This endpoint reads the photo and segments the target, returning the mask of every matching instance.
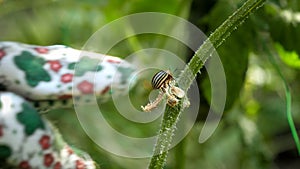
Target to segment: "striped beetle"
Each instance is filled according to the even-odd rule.
[[[159,89],[164,86],[169,84],[172,80],[174,80],[173,76],[171,75],[169,70],[165,71],[161,70],[155,74],[152,79],[151,83],[153,88],[155,89]]]
[[[156,101],[148,103],[145,107],[143,106],[140,107],[144,110],[142,111],[148,112],[157,107],[157,106],[161,101],[163,99],[164,93],[167,97],[167,104],[172,107],[176,106],[178,104],[179,100],[185,96],[185,92],[181,89],[175,86],[176,85],[176,81],[175,80],[168,69],[167,71],[160,70],[160,71],[156,73],[153,77],[151,82],[153,90],[154,89],[159,89],[160,91],[158,97],[154,100]]]

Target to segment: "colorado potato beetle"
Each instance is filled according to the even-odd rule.
[[[142,111],[148,112],[157,107],[158,105],[161,101],[164,95],[166,95],[167,103],[168,105],[172,107],[176,106],[179,102],[179,99],[183,98],[185,96],[185,92],[181,89],[180,88],[175,86],[176,85],[176,81],[175,80],[171,74],[169,70],[165,71],[163,70],[161,70],[155,74],[154,75],[151,81],[152,88],[154,89],[158,89],[161,91],[160,92],[157,98],[152,102],[148,103],[145,107],[143,106],[140,107],[144,110]]]

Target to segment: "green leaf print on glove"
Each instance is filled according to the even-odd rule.
[[[8,158],[12,153],[12,151],[10,147],[3,145],[1,145],[0,148],[0,162]]]
[[[117,69],[121,74],[121,84],[126,84],[126,82],[130,80],[129,78],[135,70],[131,68],[125,67],[127,68],[122,67],[118,67]]]
[[[45,127],[44,123],[41,118],[37,111],[35,111],[32,107],[25,103],[22,104],[23,111],[17,114],[17,119],[20,123],[24,124],[25,130],[26,135],[32,135],[35,131],[35,130],[39,128],[44,129],[45,129]]]
[[[90,71],[100,71],[104,68],[100,65],[99,64],[100,60],[96,59],[93,59],[86,56],[83,56],[79,61],[79,62],[70,63],[68,66],[69,69],[75,69],[75,65],[76,65],[76,69],[75,76],[81,76],[85,74],[85,72]]]
[[[24,51],[22,53],[14,58],[14,62],[18,68],[19,68],[24,71],[24,72],[26,75],[25,77],[28,85],[32,87],[33,87],[37,86],[39,82],[44,81],[48,82],[51,80],[50,76],[47,71],[43,68],[43,65],[47,62],[42,58],[40,58],[33,55],[30,52]]]
[[[2,84],[0,84],[0,91],[5,91],[6,90],[6,86],[5,86]]]

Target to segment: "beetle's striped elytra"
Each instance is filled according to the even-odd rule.
[[[171,75],[169,71],[165,71],[161,70],[160,71],[156,73],[153,77],[151,82],[153,89],[159,89],[163,86],[164,86],[170,82],[170,81],[174,79],[172,75]]]
[[[184,98],[185,96],[185,92],[181,89],[180,88],[175,86],[176,85],[176,81],[175,80],[171,74],[169,70],[165,71],[161,70],[155,74],[154,75],[151,82],[153,89],[160,89],[160,92],[158,96],[155,100],[156,101],[148,103],[145,107],[143,106],[140,107],[144,110],[142,111],[148,112],[155,108],[156,108],[163,98],[164,94],[165,96],[166,94],[167,104],[172,107],[176,106],[179,102],[179,100]],[[189,103],[187,100],[188,104],[187,103],[185,107],[188,107]]]

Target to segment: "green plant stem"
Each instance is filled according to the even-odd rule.
[[[300,154],[300,142],[299,137],[297,133],[297,130],[294,123],[292,114],[291,107],[292,99],[290,89],[288,84],[277,63],[276,62],[274,57],[272,51],[277,51],[271,47],[273,45],[269,43],[271,42],[269,39],[269,42],[263,43],[264,50],[265,50],[271,63],[282,80],[284,85],[285,94],[286,102],[286,111],[288,123],[290,127],[292,135],[296,145],[298,152],[299,156]],[[274,55],[278,55],[276,52]],[[268,43],[268,47],[267,45]]]
[[[185,157],[185,153],[186,143],[187,142],[186,139],[183,139],[180,143],[176,145],[175,150],[175,163],[176,169],[183,169],[185,168],[186,158],[183,157]]]
[[[261,7],[266,0],[248,0],[221,25],[212,33],[209,37],[200,47],[195,53],[189,63],[179,77],[178,82],[179,86],[185,91],[187,91],[191,84],[193,80],[197,74],[203,66],[206,61],[211,55],[215,50],[215,48],[218,48],[234,30],[236,30],[238,26],[242,24],[245,19],[253,12],[260,7]],[[167,105],[162,121],[161,126],[157,140],[154,150],[154,154],[151,159],[150,164],[148,168],[153,169],[162,169],[166,161],[167,156],[172,140],[173,136],[175,133],[176,125],[180,115],[183,111],[182,102],[173,108]]]

